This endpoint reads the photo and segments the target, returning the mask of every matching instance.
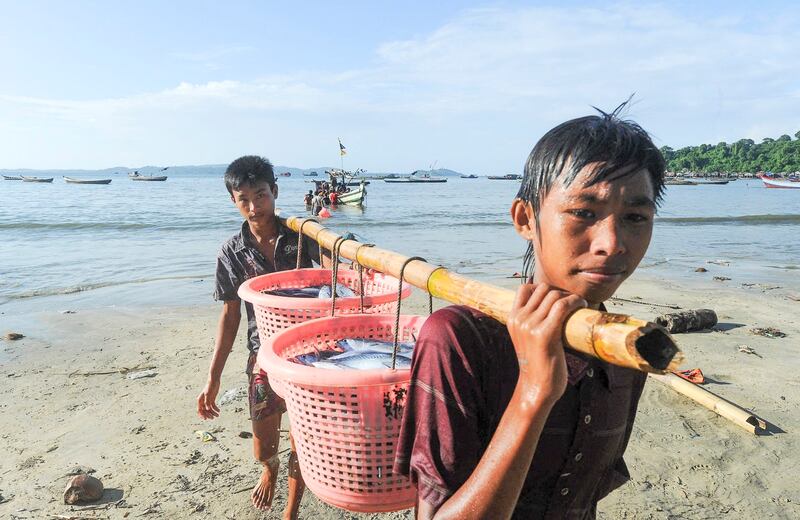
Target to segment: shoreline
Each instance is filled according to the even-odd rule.
[[[205,381],[220,306],[212,303],[177,307],[104,307],[61,315],[59,306],[26,318],[23,340],[2,343],[4,362],[0,369],[0,413],[4,414],[0,435],[8,454],[0,464],[0,515],[23,519],[70,513],[74,509],[60,500],[71,466],[91,466],[107,488],[99,510],[74,507],[84,517],[114,519],[145,514],[157,518],[279,518],[285,502],[286,437],[281,445],[283,467],[273,511],[261,514],[251,508],[248,495],[260,472],[251,455],[251,441],[237,435],[250,429],[244,399],[221,405],[221,418],[205,423],[195,414],[195,399]],[[617,296],[631,301],[609,301],[609,310],[649,319],[668,310],[647,303],[679,305],[684,308],[713,308],[721,321],[714,331],[675,335],[687,358],[686,368],[700,367],[713,382],[704,387],[758,414],[784,433],[756,437],[652,380],[647,384],[626,458],[633,480],[599,503],[599,518],[717,517],[729,512],[739,518],[766,516],[789,518],[800,515],[800,484],[784,477],[797,469],[800,423],[795,410],[800,402],[800,378],[783,367],[794,366],[800,352],[799,297],[791,288],[725,286],[727,282],[712,282],[710,273],[701,273],[709,282],[699,283],[692,278],[653,280],[645,273],[623,284]],[[219,396],[247,385],[243,374],[246,355],[242,327],[224,373]],[[346,514],[323,504],[307,492],[301,507],[301,518],[411,518],[410,512],[375,515]],[[134,367],[153,367],[159,374],[147,379],[127,379],[123,373],[92,374]],[[403,307],[404,313],[426,313],[427,299],[420,290]],[[751,334],[752,327],[778,327],[788,337],[774,340]],[[195,430],[212,431],[218,441],[204,443],[195,437]],[[519,280],[500,278],[493,282],[513,289]],[[739,344],[751,347],[758,355],[738,352]]]

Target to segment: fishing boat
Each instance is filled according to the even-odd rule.
[[[22,180],[21,176],[14,176],[2,175],[3,179],[9,181]]]
[[[666,185],[697,185],[698,183],[694,181],[683,179],[668,179],[663,183]]]
[[[725,185],[729,183],[729,180],[725,179],[722,180],[718,179],[707,179],[696,182],[696,184],[701,185]]]
[[[144,175],[140,174],[136,171],[128,174],[130,179],[134,181],[166,181],[168,176],[164,176]]]
[[[106,185],[111,183],[112,179],[78,179],[66,176],[64,176],[64,182],[72,184],[83,184],[102,185]]]
[[[20,176],[23,182],[47,183],[51,183],[53,182],[53,178],[52,177],[48,178],[36,177]]]
[[[782,178],[772,177],[765,175],[760,175],[759,177],[767,188],[777,188],[800,189],[800,178]]]
[[[319,174],[315,171],[311,171],[313,172],[304,172],[302,175],[306,177],[317,177],[318,175]]]
[[[518,174],[505,174],[507,175],[499,176],[488,176],[489,181],[490,180],[521,180],[522,176]]]
[[[357,185],[359,188],[341,193],[337,193],[337,203],[352,206],[364,206],[366,202],[366,197],[367,193],[366,186],[368,183],[362,175],[367,171],[363,169],[358,169],[354,171],[347,171],[343,169],[331,168],[325,172],[329,177],[331,186],[341,185],[350,186]],[[318,186],[323,183],[320,181],[314,181]]]
[[[466,175],[461,175],[460,178],[465,179],[474,179],[478,178],[477,175],[471,174],[468,175],[464,174]]]
[[[430,173],[424,173],[418,170],[406,177],[390,178],[385,178],[383,182],[392,183],[440,183],[447,182],[447,179],[443,177],[435,177],[430,175]]]
[[[291,172],[284,172],[277,175],[280,177],[291,177]]]

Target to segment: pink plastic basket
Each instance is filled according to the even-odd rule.
[[[270,381],[277,393],[285,399],[303,477],[308,487],[322,500],[334,506],[357,512],[388,512],[414,507],[417,492],[409,480],[393,472],[395,453],[410,376],[409,369],[337,370],[316,368],[287,361],[297,355],[331,348],[339,340],[347,338],[373,338],[392,341],[394,336],[395,315],[357,314],[308,321],[276,334],[264,343],[258,354],[259,366],[269,366]],[[426,317],[420,316],[400,316],[399,341],[414,341]]]
[[[275,333],[297,324],[313,319],[331,316],[331,299],[303,298],[295,298],[263,294],[269,291],[288,288],[301,288],[331,283],[332,273],[330,269],[310,268],[275,272],[250,279],[243,283],[238,290],[240,298],[253,304],[259,333],[262,343]],[[396,313],[399,282],[396,278],[377,272],[363,274],[364,294],[364,313]],[[359,313],[360,297],[336,298],[336,315]],[[357,271],[346,269],[338,269],[337,281],[358,293],[359,276]],[[411,293],[411,288],[405,284],[401,298],[407,298]]]

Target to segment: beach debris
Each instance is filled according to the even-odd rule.
[[[693,368],[695,369],[690,369],[675,371],[673,371],[674,374],[686,380],[696,384],[704,384],[706,381],[703,373],[700,368]]]
[[[703,267],[699,267],[695,269],[695,272],[706,272],[709,271],[705,268]]]
[[[222,406],[229,404],[233,402],[238,401],[247,397],[247,389],[244,387],[239,387],[237,388],[232,388],[227,390],[223,394],[219,399],[219,405]]]
[[[127,379],[134,380],[146,378],[154,377],[159,373],[153,369],[148,369],[129,373],[126,376]]]
[[[73,310],[63,310],[59,312],[62,314],[74,314],[77,312]]]
[[[7,332],[3,337],[4,340],[9,341],[15,341],[21,339],[25,337],[23,334],[15,332]]]
[[[90,371],[86,372],[76,371],[69,373],[67,377],[84,376],[109,375],[116,374],[120,374],[125,375],[131,372],[150,370],[156,368],[153,366],[144,366],[140,364],[133,367],[127,368],[128,367],[123,367],[110,370],[100,371]]]
[[[782,338],[786,337],[786,334],[779,330],[775,328],[771,327],[761,328],[762,327],[751,328],[750,332],[753,334],[769,338]]]
[[[731,278],[723,276],[715,276],[714,275],[713,280],[718,281],[727,281],[731,280]]]
[[[102,497],[104,489],[102,482],[95,477],[86,474],[82,474],[74,477],[70,480],[64,492],[64,503],[72,505],[84,502],[91,502],[99,500]]]
[[[710,309],[697,309],[673,313],[669,313],[656,317],[654,321],[658,324],[665,327],[670,333],[677,333],[697,331],[708,329],[717,324],[718,320],[717,316],[714,310]]]
[[[14,497],[12,496],[8,497],[4,497],[1,493],[0,495],[0,504],[2,504],[11,501],[11,499]]]
[[[131,429],[131,433],[136,434],[142,433],[145,429],[145,425],[140,425]]]
[[[251,432],[245,431],[241,431],[238,435],[239,437],[244,439],[248,439],[253,437],[253,435]]]
[[[197,463],[202,457],[202,453],[198,450],[194,450],[187,459],[183,461],[185,465],[191,465]]]
[[[36,455],[38,456],[33,456],[26,459],[18,465],[18,469],[23,470],[31,469],[37,465],[44,463],[44,459],[40,456]]]
[[[730,265],[730,261],[720,260],[709,260],[705,263],[723,266],[728,266]]]
[[[54,451],[58,449],[59,447],[58,445],[54,445],[50,447],[46,450],[46,453],[49,453]]]
[[[746,345],[740,345],[739,344],[738,349],[739,352],[757,356],[758,357],[763,359],[763,357],[759,354],[752,348]]]
[[[86,466],[78,465],[71,468],[68,472],[63,475],[66,476],[73,476],[85,474],[88,475],[96,472],[96,469]]]
[[[211,432],[203,430],[197,430],[194,432],[196,437],[202,440],[202,442],[207,442],[216,441],[217,439],[216,438]]]
[[[637,296],[633,296],[634,299],[628,299],[620,297],[610,297],[611,301],[618,302],[631,303],[650,306],[667,308],[677,310],[681,309],[680,305],[668,304],[664,304],[644,301],[641,297]]]

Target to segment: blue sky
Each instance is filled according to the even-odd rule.
[[[651,132],[658,144],[674,146],[793,134],[800,128],[800,3],[765,3],[756,8],[737,2],[602,3],[598,2],[217,2],[0,2],[0,168],[98,168],[126,166],[225,163],[242,154],[257,153],[285,166],[310,167],[338,164],[338,136],[348,148],[345,166],[376,171],[412,171],[437,161],[439,166],[482,174],[519,172],[531,147],[546,130],[562,121],[590,113],[592,105],[609,110],[636,91],[635,103],[628,114]]]

